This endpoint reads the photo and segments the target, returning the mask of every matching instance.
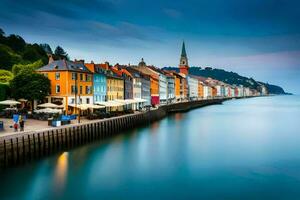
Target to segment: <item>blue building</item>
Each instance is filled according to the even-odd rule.
[[[101,65],[103,64],[97,64],[91,63],[89,64],[85,64],[87,68],[93,72],[94,72],[93,81],[93,86],[94,84],[93,90],[94,90],[93,94],[94,99],[93,99],[95,103],[100,102],[107,101],[107,79],[106,77],[107,71],[104,66]]]

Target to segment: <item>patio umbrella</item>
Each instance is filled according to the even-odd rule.
[[[75,106],[74,104],[69,104],[69,106],[75,107],[80,109],[83,110],[92,109],[96,109],[105,108],[105,106],[96,105],[92,104],[79,104]]]
[[[13,100],[7,100],[3,101],[0,101],[1,106],[2,105],[6,105],[13,106],[19,104],[20,104],[20,102]]]
[[[38,105],[38,107],[47,108],[63,108],[63,106],[54,104],[52,103],[46,103]]]
[[[125,105],[124,103],[113,101],[109,101],[107,102],[96,102],[96,104],[102,105],[106,107],[117,107]]]
[[[35,110],[36,113],[60,113],[63,112],[59,109],[45,108],[43,109]]]

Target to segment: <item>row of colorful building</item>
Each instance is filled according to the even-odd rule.
[[[163,70],[154,66],[147,65],[143,59],[138,65],[121,65],[117,64],[113,66],[107,62],[98,64],[93,62],[87,63],[82,60],[69,61],[65,60],[53,60],[51,56],[49,58],[49,64],[37,70],[38,72],[43,74],[49,78],[51,82],[51,92],[48,98],[48,102],[64,105],[64,109],[69,112],[74,111],[74,107],[81,104],[90,105],[98,104],[99,105],[110,106],[117,102],[126,104],[132,104],[134,109],[136,109],[141,106],[155,106],[162,104],[173,103],[183,101],[204,99],[217,98],[254,96],[268,93],[264,87],[261,92],[242,86],[233,86],[214,79],[191,75],[189,73],[189,65],[184,43],[183,42],[179,68],[179,72]]]

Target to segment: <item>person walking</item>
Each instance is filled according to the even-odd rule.
[[[13,128],[14,126],[14,131],[17,132],[18,130],[18,123],[16,122],[14,122]]]
[[[24,119],[22,115],[20,115],[19,118],[20,131],[24,131]]]

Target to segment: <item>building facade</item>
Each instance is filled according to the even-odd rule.
[[[106,101],[107,89],[107,83],[106,74],[106,70],[100,67],[99,64],[89,63],[85,63],[85,65],[88,69],[94,73],[93,76],[93,97],[94,103],[98,102],[102,102]]]
[[[190,76],[187,76],[188,90],[188,96],[189,100],[194,100],[198,99],[198,81],[197,79]]]
[[[73,113],[77,111],[74,107],[74,104],[93,104],[93,73],[85,66],[83,62],[76,62],[64,60],[55,60],[37,70],[37,72],[43,74],[48,77],[51,83],[51,90],[50,94],[47,98],[49,102],[54,103],[59,105],[63,105],[64,109],[68,113]]]

